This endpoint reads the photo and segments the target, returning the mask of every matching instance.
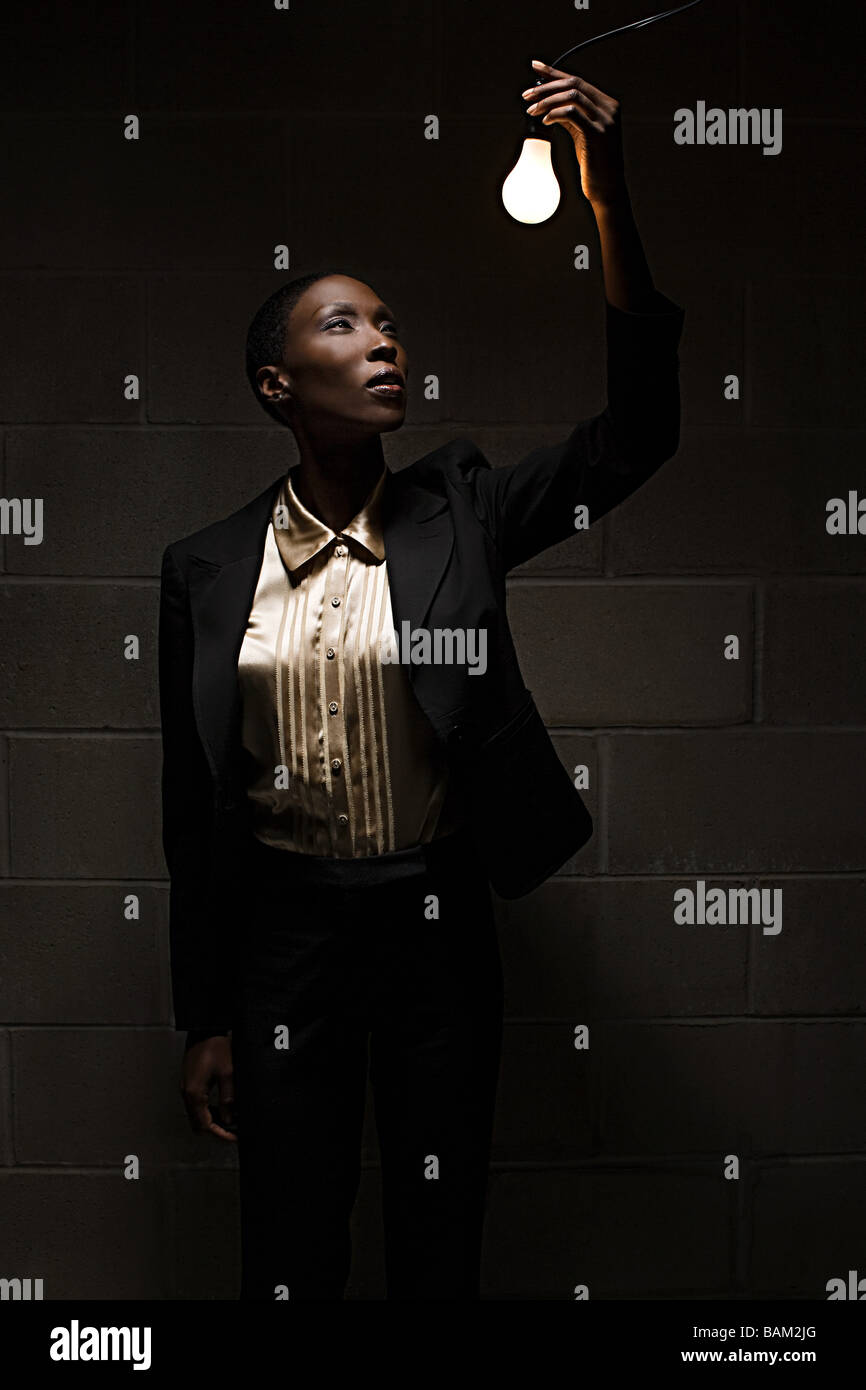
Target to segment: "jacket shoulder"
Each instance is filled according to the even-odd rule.
[[[401,472],[407,479],[432,489],[436,489],[436,483],[445,479],[458,484],[466,480],[476,468],[490,469],[491,465],[476,443],[467,437],[462,436],[451,440],[422,457]]]

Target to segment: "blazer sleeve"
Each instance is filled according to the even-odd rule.
[[[642,312],[623,311],[606,300],[607,405],[602,413],[580,422],[566,439],[557,445],[537,448],[515,465],[492,469],[485,465],[472,469],[469,477],[476,514],[495,541],[506,572],[547,548],[575,534],[575,507],[586,504],[590,525],[638,489],[679,447],[680,405],[678,348],[685,316],[682,308],[655,289]]]
[[[162,843],[170,877],[169,928],[172,994],[176,1028],[227,1032],[231,1026],[229,969],[219,926],[211,850],[211,833],[214,809],[210,771],[195,722],[192,687],[194,644],[187,586],[169,545],[162,559],[158,644],[160,709],[162,734]]]

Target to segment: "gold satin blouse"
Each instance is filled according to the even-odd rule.
[[[448,804],[449,777],[443,752],[414,694],[404,665],[380,660],[380,643],[394,635],[381,517],[382,495],[388,469],[384,469],[361,511],[337,534],[305,508],[293,490],[290,469],[278,492],[267,533],[262,566],[237,663],[242,702],[242,743],[248,754],[248,790],[255,836],[269,845],[313,855],[352,858],[383,854],[429,841],[456,828],[457,808]]]

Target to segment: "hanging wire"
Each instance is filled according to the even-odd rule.
[[[566,58],[579,49],[630,29],[642,27],[672,16],[689,8],[702,0],[688,0],[688,3],[667,10],[658,14],[647,17],[622,26],[586,40],[565,51],[549,66],[556,67]]]

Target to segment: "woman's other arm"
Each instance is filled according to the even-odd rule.
[[[230,1022],[226,958],[210,891],[212,872],[209,837],[213,811],[209,770],[195,722],[192,695],[194,644],[187,589],[170,546],[163,555],[159,619],[159,685],[163,756],[162,782],[163,846],[171,881],[169,911],[172,990],[176,1028],[188,1031],[181,1078],[181,1092],[192,1129],[235,1143],[236,1136],[227,1127],[233,1123],[232,1051],[227,1033]],[[208,1106],[209,1090],[214,1082],[219,1087],[221,1125],[214,1122]]]

